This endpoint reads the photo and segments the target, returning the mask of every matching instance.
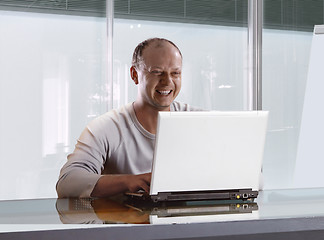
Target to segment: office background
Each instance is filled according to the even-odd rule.
[[[183,88],[178,100],[210,110],[245,110],[247,71],[247,24],[248,0],[170,0],[162,1],[114,0],[113,36],[107,36],[106,4],[104,0],[83,1],[67,0],[6,1],[0,0],[0,7],[0,176],[0,200],[11,199],[56,197],[55,185],[61,166],[65,163],[67,154],[73,150],[76,140],[88,122],[106,111],[108,105],[116,108],[135,99],[137,91],[129,76],[129,70],[133,50],[139,42],[150,37],[163,37],[174,41],[182,51],[184,59],[183,66]],[[262,93],[263,109],[270,112],[263,168],[265,189],[291,188],[295,165],[311,45],[314,24],[323,24],[324,0],[264,0],[263,22]],[[113,41],[113,89],[108,83],[107,41],[110,37]]]

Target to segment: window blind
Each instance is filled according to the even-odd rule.
[[[115,0],[114,5],[114,13],[116,18],[136,19],[156,21],[163,21],[217,25],[246,26],[247,22],[247,18],[248,0],[150,0]],[[324,0],[264,0],[264,28],[268,28],[303,31],[313,31],[314,25],[324,24]],[[10,10],[59,14],[65,14],[85,16],[105,17],[106,0],[4,0],[0,0],[0,9],[5,10]]]

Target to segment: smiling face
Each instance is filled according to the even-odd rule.
[[[135,83],[138,84],[138,100],[143,104],[148,105],[160,111],[163,110],[170,110],[170,106],[171,104],[179,93],[181,85],[182,57],[178,49],[167,41],[156,41],[151,43],[143,49],[142,59],[137,67],[131,67],[131,76]]]

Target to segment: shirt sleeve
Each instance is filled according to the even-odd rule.
[[[61,170],[59,178],[56,187],[57,193],[59,198],[68,197],[90,197],[91,194],[97,182],[102,175],[102,173],[106,161],[110,156],[112,150],[119,140],[120,136],[117,124],[106,117],[102,117],[90,123],[85,129],[78,140],[73,153],[68,155],[68,160]]]

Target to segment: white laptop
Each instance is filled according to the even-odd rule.
[[[257,197],[259,188],[268,116],[268,111],[248,111],[222,112],[212,111],[210,112],[159,112],[158,126],[155,145],[150,192],[150,197],[154,202],[163,201],[194,200],[221,199],[249,199]]]

